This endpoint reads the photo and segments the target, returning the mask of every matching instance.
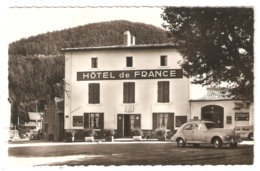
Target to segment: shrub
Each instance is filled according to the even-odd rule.
[[[77,130],[75,134],[75,141],[80,142],[86,141],[85,140],[85,135],[83,130]]]
[[[84,129],[84,133],[85,137],[90,137],[95,136],[95,131],[92,129]]]
[[[104,137],[113,136],[115,135],[115,131],[112,129],[105,129],[104,132]]]
[[[135,136],[142,136],[142,130],[139,128],[135,128],[131,130],[132,135]]]
[[[164,128],[157,128],[155,131],[156,135],[159,136],[164,136],[166,133],[166,129]]]

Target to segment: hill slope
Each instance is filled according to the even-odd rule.
[[[55,96],[63,98],[63,93],[62,86],[55,86],[62,82],[63,77],[64,79],[64,57],[60,52],[60,48],[71,47],[98,46],[113,45],[118,45],[123,44],[123,32],[129,30],[136,38],[136,44],[143,44],[164,43],[168,42],[165,31],[154,26],[141,23],[135,23],[127,21],[113,21],[109,22],[105,22],[90,24],[73,28],[42,34],[24,39],[14,42],[9,45],[9,96],[12,103],[12,123],[17,124],[17,117],[19,116],[21,122],[28,120],[28,111],[34,111],[37,104],[39,112],[44,110],[44,105],[52,102]],[[37,57],[39,56],[46,56],[43,58]]]
[[[121,20],[117,21],[105,22],[89,24],[82,26],[67,29],[59,31],[51,32],[30,37],[27,39],[22,39],[16,42],[11,43],[9,47],[9,54],[22,55],[52,55],[59,54],[59,50],[62,48],[71,47],[83,47],[100,46],[115,45],[119,45],[123,44],[123,33],[128,30],[136,37],[136,44],[143,44],[164,43],[168,42],[165,31],[161,29],[154,26],[141,23],[137,23]]]

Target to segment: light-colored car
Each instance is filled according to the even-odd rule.
[[[171,141],[176,142],[178,147],[184,147],[186,143],[187,144],[193,144],[194,146],[198,146],[201,144],[212,144],[216,148],[221,148],[223,144],[229,144],[232,148],[236,148],[239,142],[241,142],[239,135],[236,134],[234,129],[230,129],[218,128],[216,124],[214,122],[208,121],[192,121],[184,124],[183,124],[172,138]]]
[[[253,140],[254,138],[253,133],[254,131],[253,126],[236,126],[235,128],[235,132],[240,135],[241,139],[246,140]]]

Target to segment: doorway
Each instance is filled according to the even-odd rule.
[[[214,105],[207,105],[209,106],[202,107],[201,112],[201,116],[202,120],[206,120],[211,121],[215,123],[216,123],[219,128],[223,128],[224,126],[223,119],[224,121],[224,108],[220,106]]]
[[[118,137],[130,137],[132,136],[131,131],[132,129],[137,128],[141,128],[141,114],[118,114],[117,119],[117,131]]]

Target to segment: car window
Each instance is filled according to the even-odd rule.
[[[193,128],[193,124],[188,124],[182,129],[187,130],[192,130]]]
[[[205,125],[207,128],[208,129],[217,128],[217,125],[215,123],[209,122],[207,123],[205,123]]]

